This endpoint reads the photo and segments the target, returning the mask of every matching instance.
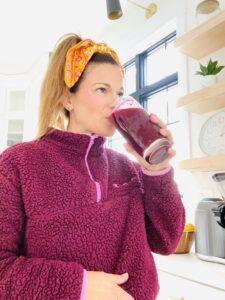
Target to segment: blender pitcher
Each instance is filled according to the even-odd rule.
[[[224,201],[225,201],[225,173],[217,173],[212,176],[212,177],[214,181],[215,182],[219,192],[220,192],[221,195]]]
[[[219,198],[205,198],[200,201],[196,209],[195,216],[196,233],[195,236],[195,250],[197,257],[203,260],[225,264],[225,173],[213,174],[212,178],[221,194],[223,199]]]

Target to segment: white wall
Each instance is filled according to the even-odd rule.
[[[37,133],[38,112],[39,102],[39,98],[41,85],[47,66],[49,58],[49,54],[45,52],[45,54],[41,56],[33,68],[29,75],[29,81],[27,89],[28,97],[27,109],[28,113],[25,122],[24,140],[28,141],[29,140],[33,140]]]
[[[6,148],[7,132],[8,110],[9,93],[13,90],[24,90],[26,93],[26,108],[24,114],[24,133],[23,140],[26,141],[31,140],[35,137],[37,130],[37,121],[38,111],[39,97],[40,87],[48,61],[48,53],[44,53],[38,60],[34,62],[30,62],[30,68],[28,63],[8,63],[4,65],[2,63],[0,66],[0,131],[0,152]]]

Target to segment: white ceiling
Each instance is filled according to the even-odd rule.
[[[41,0],[8,0],[6,1],[0,0],[0,64],[24,61],[32,61],[37,60],[39,56],[52,50],[57,40],[64,34],[70,32],[74,32],[79,34],[83,37],[89,37],[96,40],[107,28],[112,26],[117,21],[112,21],[107,18],[106,11],[106,1],[104,0]],[[122,11],[125,11],[130,4],[125,0],[121,0]]]

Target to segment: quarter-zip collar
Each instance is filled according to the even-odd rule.
[[[95,186],[96,192],[96,202],[100,202],[103,198],[104,192],[102,189],[102,184],[99,179],[97,181],[93,173],[93,167],[91,171],[90,160],[91,156],[95,161],[95,157],[99,160],[98,156],[102,154],[104,150],[104,146],[106,138],[92,134],[79,134],[60,130],[56,129],[52,129],[52,130],[41,139],[50,142],[48,143],[53,143],[58,145],[59,149],[65,152],[67,151],[74,152],[79,155],[80,158],[84,159],[85,164],[87,171],[89,177]],[[101,179],[105,181],[105,178]]]
[[[88,150],[88,155],[98,156],[99,155],[103,152],[105,146],[106,138],[104,137],[93,134],[82,134],[65,131],[55,129],[50,130],[42,139],[59,145],[60,148],[69,151],[73,151],[77,153],[78,153],[85,158]]]

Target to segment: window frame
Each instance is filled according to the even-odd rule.
[[[24,88],[18,88],[14,87],[16,88],[10,88],[7,90],[6,105],[6,114],[5,123],[6,121],[5,128],[6,133],[5,135],[6,139],[5,142],[5,146],[6,148],[11,147],[8,144],[8,139],[10,134],[12,134],[13,133],[9,131],[9,122],[11,121],[15,121],[20,120],[18,121],[23,121],[23,129],[22,131],[14,132],[17,134],[21,134],[22,136],[22,140],[19,141],[22,142],[24,141],[25,121],[27,109],[27,90]],[[11,101],[11,94],[16,92],[23,92],[24,94],[24,106],[22,110],[12,110],[10,109]]]
[[[129,95],[133,97],[140,102],[141,105],[147,110],[147,101],[148,97],[154,94],[167,89],[178,84],[178,72],[169,75],[154,83],[149,85],[145,84],[145,80],[147,76],[146,63],[145,61],[147,56],[151,55],[155,50],[163,45],[165,48],[167,44],[172,42],[176,37],[176,30],[161,39],[157,42],[152,45],[142,52],[138,54],[133,58],[124,64],[124,69],[129,68],[129,66],[135,62],[136,72],[136,91]],[[176,121],[170,124],[178,122]]]

